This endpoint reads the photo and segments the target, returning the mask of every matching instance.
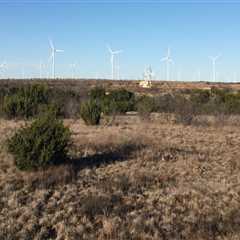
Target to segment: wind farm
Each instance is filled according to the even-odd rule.
[[[92,79],[94,80],[99,79],[112,81],[121,80],[125,81],[129,80],[136,81],[143,80],[146,74],[140,75],[143,69],[139,68],[139,72],[135,77],[129,76],[123,72],[125,70],[120,68],[120,55],[125,51],[121,50],[113,50],[109,44],[106,44],[107,51],[110,59],[110,64],[106,72],[93,77],[91,75],[81,75],[81,67],[85,66],[76,62],[77,61],[65,65],[61,64],[61,67],[56,66],[56,57],[64,58],[64,50],[56,48],[52,40],[49,37],[50,56],[44,60],[40,59],[39,64],[23,64],[20,62],[12,62],[14,63],[3,61],[0,65],[0,80],[13,80],[18,78],[28,80],[40,79],[44,80],[51,79],[60,79],[64,80],[68,79],[77,80]],[[237,72],[234,72],[234,76],[226,79],[220,78],[221,74],[216,67],[218,61],[222,56],[221,54],[214,56],[209,56],[210,63],[208,67],[210,70],[208,75],[203,78],[201,70],[199,68],[195,76],[182,79],[182,75],[185,69],[178,70],[174,65],[180,65],[180,62],[175,63],[172,58],[170,46],[169,48],[168,46],[166,55],[160,59],[159,63],[162,67],[157,68],[154,80],[155,83],[163,81],[172,82],[192,83],[192,84],[196,83],[196,87],[199,82],[205,82],[206,84],[227,83],[238,83],[238,76]],[[68,74],[64,76],[56,71],[56,67],[62,70],[69,68]],[[19,69],[20,77],[16,76],[11,76],[11,68]],[[126,60],[123,55],[121,59]],[[192,70],[193,74],[194,76],[194,70]],[[146,72],[146,66],[144,70]],[[153,79],[151,76],[151,82]]]
[[[239,68],[240,6],[236,1],[192,1],[88,0],[44,0],[40,1],[22,0],[1,0],[0,5],[0,24],[1,28],[0,49],[0,240],[240,240],[240,72]]]

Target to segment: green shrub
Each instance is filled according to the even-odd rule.
[[[239,114],[240,112],[240,95],[238,94],[237,94],[230,93],[225,95],[224,104],[225,110],[225,114]]]
[[[140,98],[137,103],[137,110],[140,116],[140,117],[145,118],[149,118],[151,113],[155,110],[155,102],[153,97],[148,96],[144,96]]]
[[[176,95],[166,94],[164,95],[155,97],[155,109],[157,112],[166,113],[174,113],[176,109],[176,103],[178,96]]]
[[[8,150],[14,157],[16,166],[21,170],[32,170],[44,168],[50,165],[58,164],[65,160],[67,156],[69,143],[70,143],[70,130],[64,126],[62,121],[56,119],[56,116],[54,112],[50,112],[43,115],[39,118],[34,121],[30,126],[27,126],[17,131],[12,138],[8,139],[7,144]]]
[[[58,118],[62,116],[61,113],[62,115],[61,111],[61,107],[60,107],[54,103],[51,103],[47,104],[39,105],[37,115],[36,113],[36,117],[41,117],[41,116],[50,112],[56,116]]]
[[[211,92],[207,90],[194,90],[190,95],[190,101],[191,101],[196,104],[198,105],[201,104],[205,104],[209,102],[211,96]]]
[[[194,106],[191,101],[190,101],[183,97],[179,96],[176,102],[175,116],[177,124],[178,123],[180,123],[184,125],[189,125],[193,122],[195,114],[195,110]]]
[[[101,113],[101,108],[99,104],[95,101],[91,100],[85,102],[81,105],[80,114],[82,118],[87,125],[98,125],[100,123]]]
[[[48,103],[48,90],[46,86],[44,85],[34,84],[36,85],[29,85],[25,87],[21,88],[20,88],[16,91],[15,92],[5,96],[4,99],[3,107],[3,111],[8,118],[12,118],[21,117],[28,118],[37,115],[40,106]]]
[[[25,112],[24,99],[23,97],[16,94],[9,96],[5,96],[3,106],[3,111],[5,115],[9,118],[14,118],[19,116],[23,116]]]
[[[197,90],[192,90],[190,94],[189,100],[192,105],[194,108],[196,113],[199,114],[206,114],[211,113],[212,100],[211,96],[211,92],[209,90],[205,90],[195,89]],[[211,101],[211,105],[210,103]]]
[[[96,87],[92,89],[91,88],[90,95],[91,100],[98,100],[96,101],[100,100],[100,101],[104,99],[106,95],[106,92],[104,88],[102,87],[98,87],[98,86]]]
[[[48,104],[51,104],[55,106],[58,110],[58,115],[59,117],[68,118],[74,118],[79,116],[79,105],[81,101],[81,94],[72,90],[66,89],[51,88],[49,91]]]
[[[117,102],[115,100],[108,96],[107,96],[101,101],[100,105],[101,103],[101,108],[102,112],[106,115],[115,115],[120,112],[119,111],[119,110]]]
[[[120,89],[118,90],[114,90],[109,93],[109,95],[106,95],[104,99],[102,100],[101,104],[103,113],[107,114],[107,115],[111,114],[122,113],[127,113],[125,112],[134,110],[135,104],[135,97],[134,93],[128,91],[124,89]]]

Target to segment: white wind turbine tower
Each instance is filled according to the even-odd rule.
[[[76,78],[76,73],[77,63],[73,63],[69,65],[69,66],[71,70],[71,78],[73,79],[75,75]]]
[[[7,63],[4,61],[4,62],[0,64],[0,74],[2,75],[4,71],[7,67]]]
[[[198,70],[198,81],[201,82],[201,72],[202,71]]]
[[[51,39],[49,39],[50,49],[51,47],[51,52],[50,59],[52,59],[52,77],[54,80],[55,76],[55,54],[57,53],[64,52],[64,50],[56,49]]]
[[[214,57],[211,56],[209,57],[212,62],[213,72],[212,71],[213,77],[213,82],[217,81],[216,80],[216,62],[220,57],[221,55],[220,54]]]
[[[236,82],[237,82],[237,72],[234,72],[233,77],[233,81]]]
[[[174,62],[173,61],[171,57],[171,51],[169,47],[168,46],[167,55],[163,58],[161,60],[162,62],[166,62],[166,80],[169,81],[170,79],[170,64]]]
[[[22,78],[23,79],[25,79],[25,67],[23,65],[21,70]]]
[[[117,80],[120,80],[120,67],[119,63],[116,63],[116,76]]]
[[[119,70],[120,68],[119,65],[117,67],[115,61],[116,61],[115,58],[117,56],[121,53],[122,53],[122,50],[113,51],[109,45],[107,47],[109,52],[111,56],[110,63],[111,61],[111,68],[112,80],[114,80],[114,78],[116,75],[116,70],[120,71]],[[118,74],[119,75],[120,75],[119,71]]]
[[[39,67],[39,76],[41,80],[42,76],[42,72],[43,72],[44,65],[42,61],[43,60],[40,60]]]

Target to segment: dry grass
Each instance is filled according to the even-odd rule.
[[[13,166],[12,159],[2,146],[0,154],[0,239],[128,239],[151,239],[162,240],[167,239],[208,240],[235,240],[240,239],[240,155],[239,147],[240,141],[240,130],[238,126],[227,125],[219,127],[213,124],[193,126],[184,126],[179,124],[169,123],[155,116],[153,120],[148,122],[142,122],[135,116],[118,117],[112,126],[87,127],[79,120],[68,120],[64,122],[72,129],[74,146],[71,151],[72,157],[67,164],[38,173],[21,173]],[[16,128],[20,126],[23,122],[0,121],[0,144]]]

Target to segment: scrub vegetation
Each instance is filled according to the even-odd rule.
[[[116,88],[103,86],[92,86],[84,92],[67,89],[63,90],[48,84],[35,84],[16,86],[9,85],[2,88],[0,96],[1,113],[0,124],[0,239],[6,240],[29,239],[39,240],[52,239],[64,240],[87,239],[136,239],[163,240],[170,239],[203,240],[236,240],[240,238],[240,153],[239,148],[240,140],[239,91],[213,87],[209,89],[187,89],[179,91],[152,93],[136,91],[120,86]],[[106,124],[111,117],[111,124]]]

